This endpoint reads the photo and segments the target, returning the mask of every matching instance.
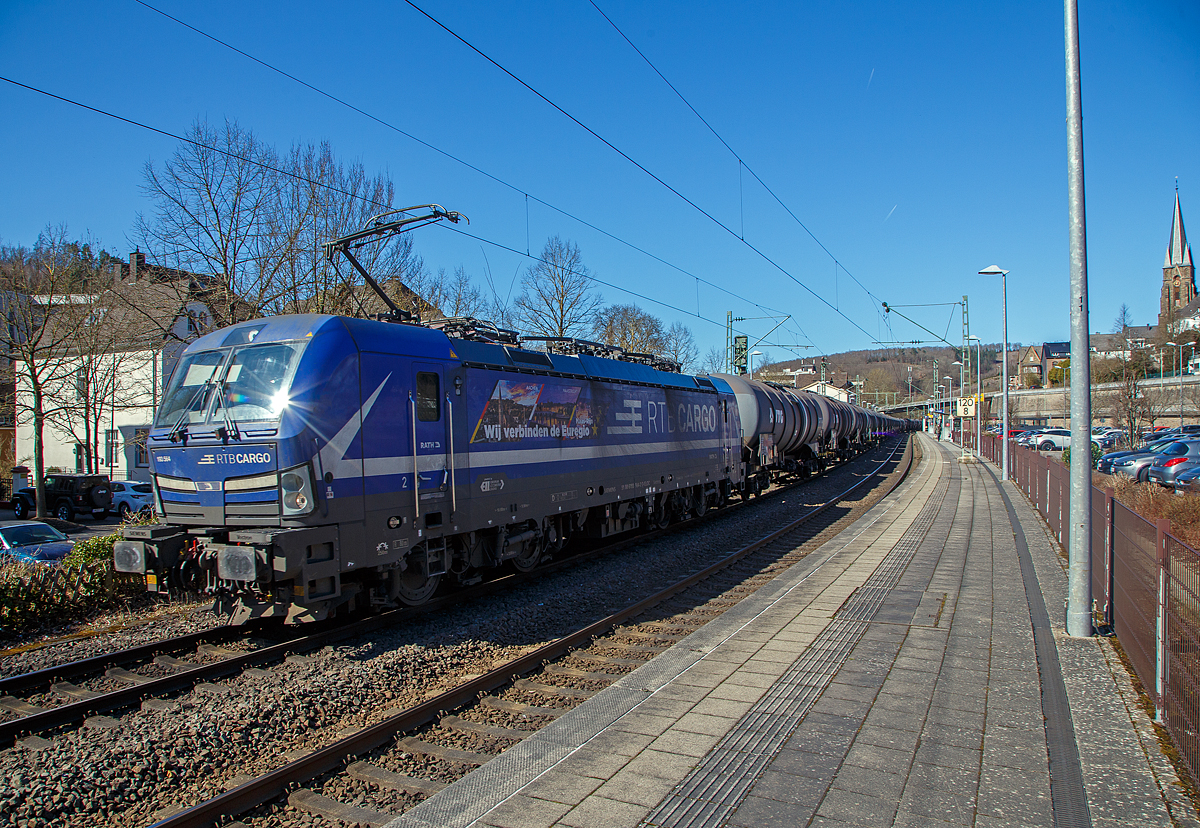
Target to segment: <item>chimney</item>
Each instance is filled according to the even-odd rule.
[[[144,272],[146,267],[145,260],[145,255],[137,249],[130,254],[129,283],[136,283],[140,275]]]

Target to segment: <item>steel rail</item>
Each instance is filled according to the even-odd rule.
[[[175,693],[201,682],[226,676],[241,669],[321,647],[328,643],[363,633],[401,621],[408,617],[439,610],[451,604],[486,596],[538,577],[693,526],[693,521],[684,521],[664,528],[628,537],[538,567],[530,572],[508,574],[428,602],[418,607],[404,607],[324,631],[290,639],[277,645],[100,695],[95,698],[68,703],[0,724],[0,746],[8,746],[24,735],[39,733],[82,722],[90,715],[130,706],[143,700]],[[93,674],[105,668],[139,663],[159,654],[185,650],[202,643],[215,643],[235,640],[261,627],[231,627],[225,626],[86,658],[0,680],[0,693],[20,693],[35,689],[47,689],[54,683]],[[810,478],[793,481],[761,496],[769,498],[807,482]],[[726,506],[714,514],[728,514],[747,504],[747,499]],[[846,461],[833,468],[841,468],[850,461]]]
[[[911,439],[899,441],[890,454],[874,471],[840,493],[779,529],[773,531],[715,563],[630,606],[496,668],[466,683],[273,770],[255,779],[153,824],[150,828],[207,828],[226,818],[241,814],[286,792],[291,786],[304,782],[345,764],[348,757],[364,754],[384,744],[397,733],[411,730],[433,720],[442,712],[460,707],[481,694],[487,693],[536,668],[544,662],[558,657],[735,563],[766,545],[796,530],[875,477],[903,446],[908,463],[884,496],[892,491],[906,479],[912,464]]]
[[[120,650],[113,651],[74,661],[0,679],[0,694],[18,693],[48,687],[55,682],[72,679],[91,674],[107,667],[139,663],[159,654],[183,651],[204,643],[217,643],[245,636],[245,629],[222,626],[169,639],[164,639]]]

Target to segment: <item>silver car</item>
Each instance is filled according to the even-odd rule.
[[[1111,470],[1112,474],[1120,473],[1132,477],[1139,482],[1145,482],[1150,465],[1157,459],[1164,450],[1177,441],[1170,441],[1162,443],[1156,443],[1146,449],[1129,453],[1112,461]]]
[[[1146,479],[1168,488],[1173,488],[1177,475],[1189,469],[1200,466],[1200,440],[1176,441],[1167,446],[1149,466],[1146,473]]]
[[[1114,466],[1119,462],[1131,456],[1156,453],[1175,441],[1172,440],[1154,442],[1140,449],[1124,450],[1113,452],[1103,455],[1098,462],[1097,469],[1100,473],[1114,474],[1118,471]]]

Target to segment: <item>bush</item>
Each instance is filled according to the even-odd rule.
[[[1171,533],[1190,547],[1200,550],[1200,495],[1189,493],[1178,495],[1154,483],[1138,483],[1126,475],[1118,474],[1111,476],[1095,474],[1093,483],[1102,489],[1111,487],[1114,498],[1145,519],[1152,522],[1164,518],[1171,520]]]
[[[113,546],[120,537],[119,533],[108,535],[91,537],[78,541],[62,562],[63,566],[70,568],[77,568],[98,560],[111,560],[113,553]]]
[[[1091,448],[1091,467],[1095,469],[1102,454],[1102,449],[1095,443],[1089,441]],[[1071,460],[1071,449],[1069,447],[1063,450],[1062,461],[1065,466],[1069,467]]]

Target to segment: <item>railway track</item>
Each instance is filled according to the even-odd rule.
[[[104,714],[137,706],[166,710],[171,704],[166,698],[250,670],[257,669],[430,612],[511,588],[518,583],[575,565],[598,554],[608,554],[694,526],[696,521],[685,521],[666,528],[638,534],[541,566],[529,573],[515,573],[481,583],[415,608],[406,607],[348,623],[322,625],[317,632],[292,635],[283,641],[245,651],[221,645],[241,644],[267,627],[219,627],[0,679],[0,714],[12,717],[0,722],[0,749],[20,742],[34,749],[45,745],[41,734],[87,724],[103,728],[113,724]],[[755,501],[775,497],[806,481],[793,478],[756,497]],[[727,515],[752,502],[743,500],[721,511]],[[829,468],[831,472],[851,461]]]
[[[332,820],[378,826],[529,735],[724,612],[806,554],[803,544],[836,520],[819,520],[834,506],[865,485],[902,452],[889,492],[906,477],[913,456],[902,438],[871,474],[790,522],[666,588],[411,707],[391,712],[380,722],[342,735],[336,740],[212,798],[159,820],[153,828],[207,827],[286,797],[286,805]],[[387,801],[387,810],[360,804],[365,799]],[[364,788],[383,793],[363,798]],[[354,803],[337,797],[346,791]]]

